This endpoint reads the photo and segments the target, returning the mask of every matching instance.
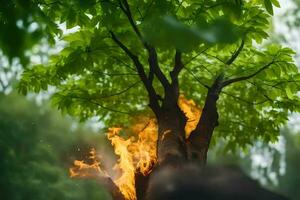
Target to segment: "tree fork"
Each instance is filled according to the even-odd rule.
[[[222,72],[215,80],[213,85],[209,88],[202,113],[199,121],[195,129],[191,132],[190,136],[187,140],[188,150],[188,157],[190,160],[194,160],[198,162],[203,166],[206,164],[208,150],[213,132],[215,128],[218,124],[218,120],[217,101],[222,88],[223,74]]]

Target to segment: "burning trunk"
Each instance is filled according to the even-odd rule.
[[[114,200],[165,200],[188,199],[236,199],[234,195],[239,195],[239,199],[270,199],[287,200],[284,197],[267,191],[260,187],[253,181],[236,174],[237,170],[226,170],[223,172],[215,168],[208,177],[207,170],[203,173],[202,169],[206,161],[206,156],[214,128],[217,124],[218,116],[216,104],[218,98],[219,90],[217,85],[209,90],[203,111],[192,100],[188,101],[184,97],[180,96],[177,105],[164,105],[160,113],[156,115],[157,119],[146,117],[142,117],[131,127],[132,137],[125,139],[118,134],[123,130],[120,128],[110,128],[107,136],[115,150],[115,153],[119,158],[114,168],[115,175],[110,173],[101,167],[100,158],[96,153],[95,149],[91,149],[89,165],[83,161],[74,161],[75,167],[70,169],[71,177],[77,177],[94,178],[100,182],[102,186],[107,188]],[[236,190],[237,186],[241,188]]]
[[[159,117],[158,115],[158,135],[157,150],[158,164],[166,164],[171,163],[175,164],[174,161],[181,161],[187,158],[185,138],[185,128],[186,120],[184,115],[181,111],[177,104],[174,110],[167,109],[163,109]]]
[[[75,167],[71,168],[70,172],[72,177],[89,177],[97,175],[98,179],[110,178],[112,184],[106,184],[114,199],[120,199],[118,193],[121,193],[125,200],[144,199],[148,185],[149,177],[152,171],[158,170],[161,166],[167,166],[177,167],[188,160],[186,140],[190,135],[193,129],[195,129],[199,121],[201,113],[201,109],[191,100],[187,100],[181,95],[178,101],[175,105],[165,104],[156,119],[145,117],[140,117],[138,121],[130,128],[134,135],[126,140],[118,134],[123,130],[120,128],[110,128],[107,136],[115,150],[115,153],[119,158],[114,168],[115,174],[110,174],[104,169],[100,167],[101,156],[96,156],[96,151],[92,149],[90,159],[93,161],[88,164],[82,161],[74,161]],[[95,172],[91,176],[90,172]]]

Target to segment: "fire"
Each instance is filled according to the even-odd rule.
[[[86,163],[83,161],[75,160],[74,163],[74,167],[69,169],[70,176],[72,177],[76,177],[78,176],[82,177],[86,177],[90,178],[98,175],[99,176],[108,176],[106,172],[100,168],[100,158],[97,154],[95,149],[93,148],[90,150],[90,154],[89,159],[93,162],[90,164]]]
[[[155,119],[148,117],[139,117],[136,123],[128,129],[124,130],[121,128],[109,128],[108,130],[107,137],[114,149],[114,152],[119,158],[113,169],[117,173],[121,175],[117,176],[110,176],[105,170],[101,168],[100,158],[97,154],[95,149],[90,150],[90,156],[91,164],[88,164],[83,161],[74,160],[74,167],[70,168],[70,177],[84,177],[103,176],[110,177],[123,195],[128,200],[136,200],[135,179],[135,174],[140,173],[145,176],[149,174],[157,161],[156,153],[157,137],[157,124]],[[201,109],[197,106],[193,100],[188,100],[181,96],[180,96],[178,104],[187,117],[188,121],[185,127],[186,137],[190,135],[191,131],[195,128],[200,118],[201,113]],[[123,131],[132,133],[130,137],[126,139],[119,134]]]
[[[200,119],[201,113],[202,113],[202,109],[192,100],[188,100],[182,95],[180,95],[178,102],[178,104],[181,109],[185,114],[188,119],[188,120],[185,127],[185,132],[186,138],[188,138],[190,134],[196,127]]]
[[[135,187],[135,167],[133,162],[133,158],[132,154],[128,151],[129,146],[132,144],[131,138],[130,138],[126,140],[119,136],[119,132],[121,131],[121,128],[110,128],[108,133],[107,136],[114,148],[115,152],[115,154],[119,156],[119,159],[114,167],[114,170],[121,170],[122,173],[120,177],[114,181],[126,199],[134,200],[136,196]]]

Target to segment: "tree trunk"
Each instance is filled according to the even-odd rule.
[[[140,173],[135,175],[135,183],[137,200],[152,200],[197,199],[208,198],[204,195],[212,195],[217,196],[217,199],[223,198],[229,200],[236,199],[235,194],[241,195],[239,199],[269,199],[288,200],[285,197],[266,190],[262,188],[254,181],[249,178],[245,180],[244,175],[241,171],[236,175],[237,170],[222,170],[211,168],[203,172],[205,164],[210,141],[214,130],[218,123],[218,115],[216,106],[218,95],[214,89],[209,89],[204,108],[198,125],[187,140],[185,138],[185,131],[186,117],[177,104],[170,106],[164,105],[158,114],[156,114],[158,125],[158,133],[157,152],[158,162],[153,168],[150,174],[145,176]],[[110,181],[108,187],[113,196],[113,200],[124,200],[120,193]],[[228,195],[224,198],[222,195]]]
[[[205,165],[207,158],[207,154],[212,135],[213,135],[214,128],[218,125],[218,114],[216,105],[217,99],[217,97],[209,92],[206,99],[205,106],[204,106],[200,120],[195,130],[192,131],[190,137],[188,138],[189,158],[190,159],[195,161],[199,161],[203,165]]]
[[[162,108],[157,118],[158,124],[158,132],[157,153],[158,161],[159,165],[172,164],[173,166],[176,162],[188,159],[187,158],[187,155],[185,137],[185,129],[186,119],[183,112],[182,112],[177,104],[175,106]]]
[[[216,79],[213,84],[208,90],[206,98],[204,107],[199,121],[195,129],[191,133],[188,139],[188,149],[189,159],[197,162],[204,167],[206,163],[207,158],[207,154],[212,136],[215,128],[218,124],[218,120],[217,101],[222,88],[223,74],[221,73]]]

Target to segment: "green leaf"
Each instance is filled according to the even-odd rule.
[[[273,7],[271,1],[272,0],[264,0],[264,3],[265,7],[269,14],[273,15]]]
[[[278,0],[271,0],[272,4],[277,7],[280,8],[280,4]]]
[[[220,18],[216,19],[209,23],[207,23],[204,21],[197,21],[197,25],[189,26],[179,21],[175,18],[171,16],[165,16],[161,18],[155,18],[145,24],[143,29],[147,40],[151,43],[156,46],[163,46],[168,48],[171,46],[186,52],[190,51],[195,48],[199,45],[204,43],[208,44],[225,43],[231,43],[235,42],[238,38],[238,32],[235,26],[228,20],[224,18]]]
[[[294,97],[294,96],[290,88],[291,87],[286,86],[288,87],[285,88],[286,94],[287,95],[289,99],[293,99]]]

